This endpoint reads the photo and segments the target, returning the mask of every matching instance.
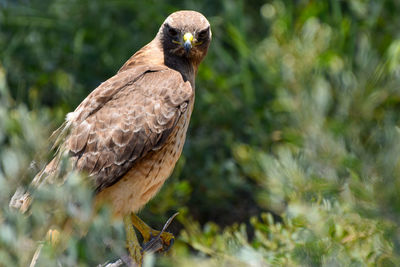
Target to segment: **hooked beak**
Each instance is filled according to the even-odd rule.
[[[185,33],[183,37],[183,47],[185,51],[186,54],[190,54],[189,53],[192,47],[193,37],[193,35],[189,32],[187,33]]]

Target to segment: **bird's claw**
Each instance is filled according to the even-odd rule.
[[[154,252],[161,251],[165,252],[169,250],[172,246],[174,243],[174,239],[175,239],[174,235],[168,232],[162,232],[161,235],[159,234],[155,236],[151,236],[149,240],[149,241],[143,243],[142,248],[143,246],[143,251],[150,252]]]
[[[162,251],[166,252],[167,251],[171,248],[174,243],[175,238],[173,234],[165,231],[172,221],[179,213],[176,213],[170,217],[167,221],[163,227],[162,231],[158,231],[152,230],[150,236],[149,240],[145,240],[145,241],[142,246],[143,247],[143,251],[152,252]]]

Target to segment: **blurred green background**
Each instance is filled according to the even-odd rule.
[[[9,210],[8,202],[18,185],[26,185],[50,156],[48,137],[91,90],[113,75],[130,56],[153,38],[164,19],[172,12],[181,9],[192,9],[202,12],[212,24],[213,40],[208,55],[200,68],[196,84],[196,104],[183,154],[172,176],[159,193],[140,214],[145,221],[158,229],[176,210],[181,212],[169,229],[178,237],[170,253],[146,256],[145,266],[400,266],[400,2],[396,0],[266,1],[182,1],[76,0],[0,0],[0,266],[27,266],[36,248],[50,227],[59,229],[62,236],[58,250],[45,243],[37,266],[93,266],[117,259],[126,254],[122,223],[109,220],[109,212],[105,207],[90,223],[91,191],[74,173],[63,187],[47,186],[38,191],[30,213],[23,215]]]

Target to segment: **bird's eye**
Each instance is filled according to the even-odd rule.
[[[178,31],[172,28],[169,28],[168,30],[168,34],[172,37],[176,37],[178,35]]]
[[[203,40],[207,38],[209,35],[209,28],[208,28],[204,30],[203,30],[198,33],[198,38],[199,40]]]

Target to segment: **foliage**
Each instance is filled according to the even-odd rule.
[[[8,201],[19,184],[27,184],[49,156],[48,136],[89,92],[118,69],[131,54],[150,40],[167,14],[178,9],[195,9],[204,13],[212,23],[213,39],[209,54],[198,73],[195,109],[183,155],[174,173],[158,195],[140,214],[152,225],[161,227],[168,217],[178,209],[181,213],[170,229],[179,235],[173,249],[166,255],[149,255],[146,259],[147,266],[383,266],[400,266],[400,132],[399,128],[400,98],[400,61],[399,20],[400,4],[396,0],[302,1],[188,1],[183,5],[176,1],[157,2],[153,1],[0,1],[0,251],[0,266],[26,266],[49,228],[61,230],[59,250],[44,242],[39,266],[90,266],[114,260],[125,254],[122,222],[110,220],[107,207],[92,216],[90,188],[73,172],[63,187],[50,185],[38,191],[29,217],[8,210]],[[38,166],[30,164],[34,158]]]

